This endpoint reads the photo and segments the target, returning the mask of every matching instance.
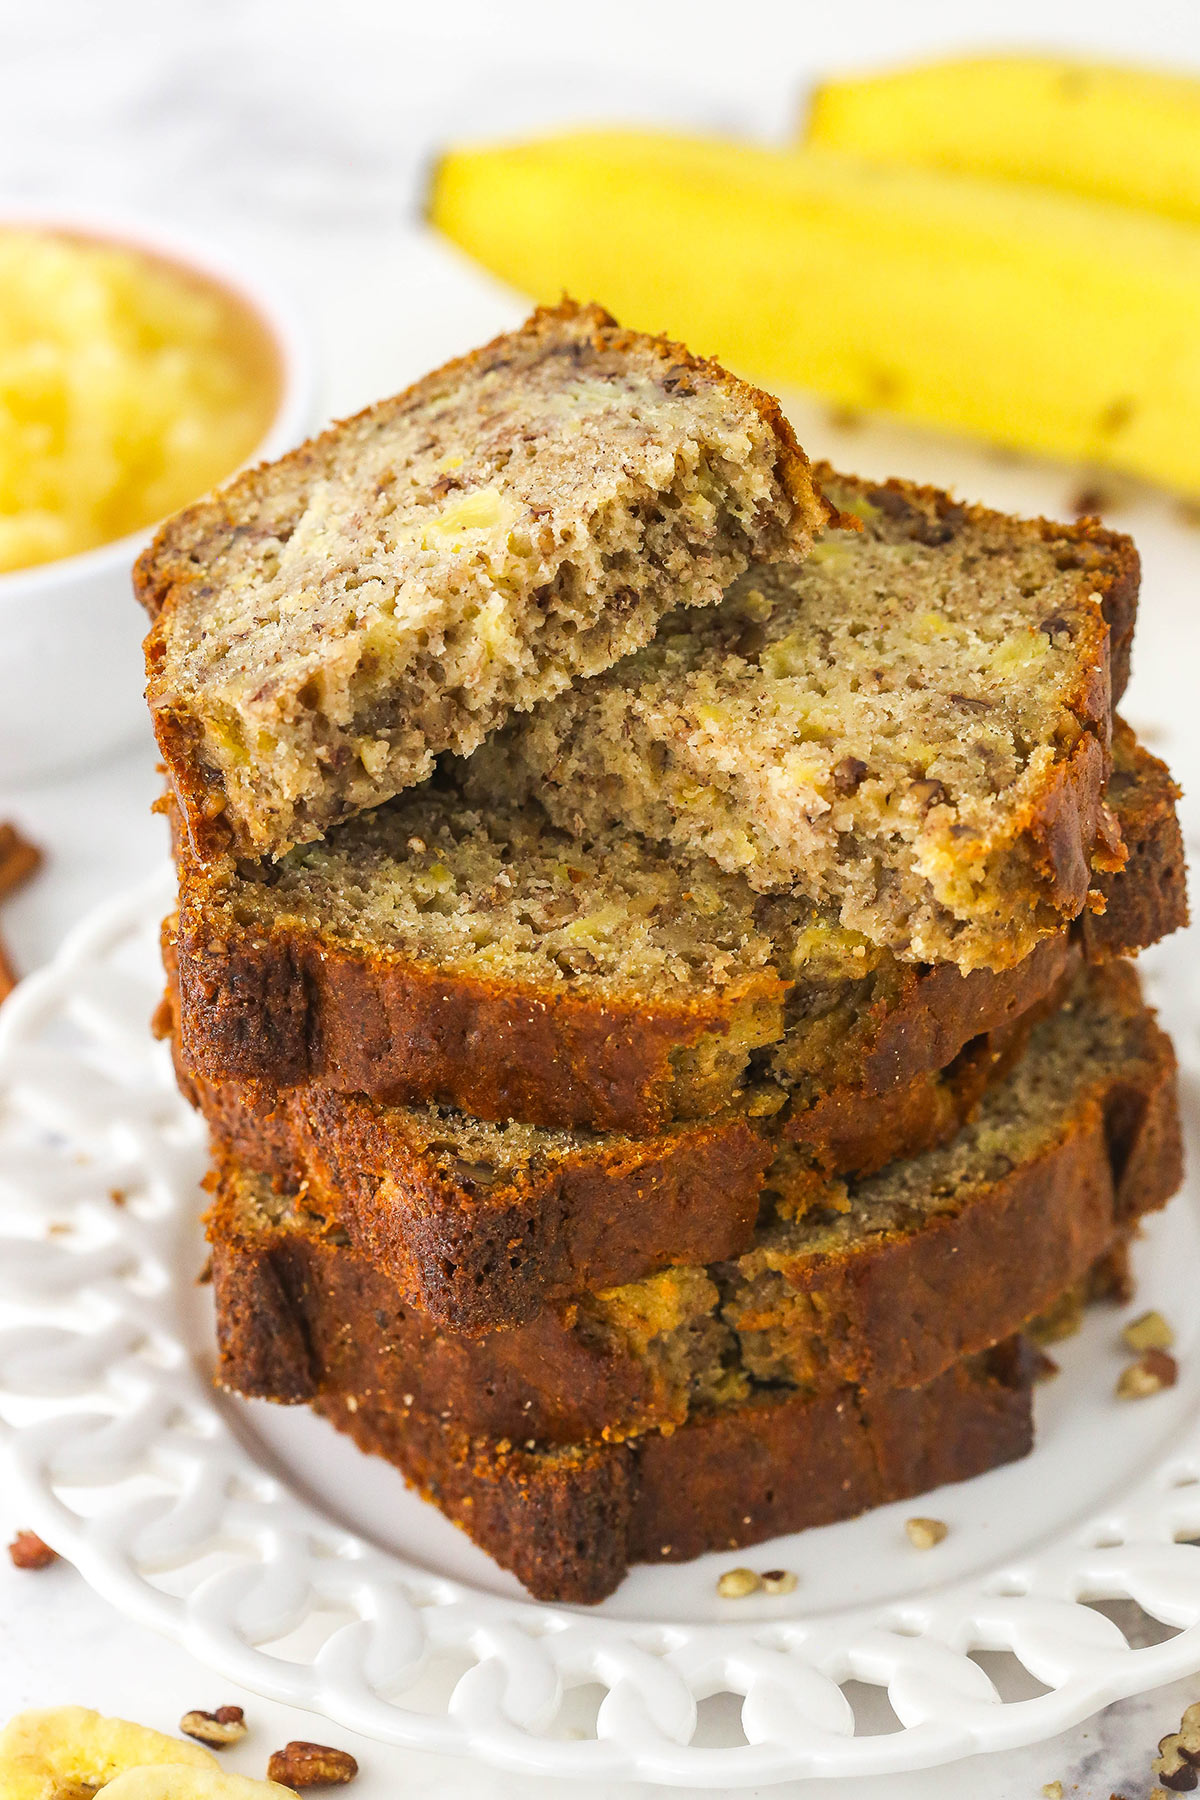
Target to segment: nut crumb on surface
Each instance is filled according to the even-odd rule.
[[[1151,1349],[1170,1350],[1174,1347],[1175,1337],[1173,1329],[1161,1313],[1152,1309],[1126,1324],[1121,1333],[1122,1339],[1128,1348],[1139,1354]]]
[[[762,1572],[760,1579],[763,1590],[771,1594],[787,1594],[795,1590],[798,1584],[798,1576],[792,1571],[781,1568]]]
[[[9,1555],[14,1567],[23,1570],[42,1570],[58,1560],[57,1553],[32,1531],[20,1530],[9,1545]]]
[[[358,1774],[357,1760],[348,1752],[302,1740],[292,1740],[280,1751],[272,1752],[268,1762],[268,1779],[298,1789],[321,1786],[346,1784]]]
[[[1151,1396],[1175,1385],[1178,1374],[1178,1364],[1170,1354],[1160,1349],[1149,1349],[1123,1371],[1116,1385],[1116,1394],[1122,1398],[1138,1398]]]
[[[948,1525],[942,1520],[925,1517],[912,1517],[905,1522],[905,1529],[911,1544],[920,1549],[929,1549],[944,1540],[948,1533]]]
[[[1054,1780],[1043,1785],[1041,1792],[1045,1800],[1062,1800],[1063,1794],[1063,1783],[1059,1780]]]
[[[758,1573],[744,1566],[724,1571],[717,1583],[718,1596],[725,1598],[736,1598],[745,1597],[759,1590],[763,1584]]]
[[[191,1710],[182,1716],[179,1726],[181,1732],[212,1749],[222,1749],[240,1741],[248,1733],[243,1708],[235,1705],[225,1705],[210,1712],[197,1709]]]
[[[1085,484],[1078,489],[1069,501],[1069,510],[1077,519],[1089,516],[1096,517],[1112,509],[1115,503],[1113,495],[1099,485]]]
[[[1200,1783],[1200,1703],[1194,1703],[1184,1711],[1178,1730],[1163,1737],[1158,1744],[1158,1752],[1151,1765],[1152,1772],[1163,1784],[1153,1792],[1160,1793],[1165,1789],[1175,1792],[1193,1791]]]
[[[3,940],[0,938],[0,1002],[7,998],[16,986],[18,978],[15,969]]]

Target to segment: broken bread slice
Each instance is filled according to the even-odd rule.
[[[903,963],[840,926],[830,911],[789,895],[764,896],[711,861],[612,827],[580,839],[551,826],[538,805],[471,808],[453,786],[427,786],[336,828],[322,845],[300,847],[275,863],[224,857],[203,866],[179,843],[179,917],[165,948],[178,967],[180,1051],[186,1068],[210,1080],[247,1077],[280,1087],[306,1082],[405,1104],[440,1104],[485,1119],[647,1134],[673,1119],[703,1119],[745,1099],[758,1084],[855,1087],[866,1099],[951,1062],[970,1039],[1011,1019],[1054,990],[1079,942],[1090,956],[1127,954],[1177,927],[1186,914],[1182,847],[1169,772],[1119,726],[1111,800],[1131,857],[1125,871],[1094,877],[1106,911],[1086,913],[1005,973]]]
[[[650,638],[667,609],[710,604],[752,561],[799,560],[830,515],[777,402],[674,342],[622,330],[604,310],[564,301],[505,335],[173,517],[138,561],[134,586],[154,620],[146,644],[149,705],[172,787],[197,855],[228,844],[243,852],[276,854],[424,779],[440,751],[469,752],[509,714],[603,669]]]
[[[514,721],[471,760],[468,791],[477,803],[532,794],[563,829],[586,834],[617,822],[692,855],[703,852],[762,892],[788,892],[834,908],[844,927],[910,961],[1007,968],[1085,907],[1095,855],[1119,867],[1120,845],[1104,810],[1112,700],[1124,679],[1138,583],[1138,558],[1130,541],[1088,520],[1072,527],[1012,518],[898,481],[874,484],[821,470],[822,487],[863,529],[827,531],[804,566],[750,569],[714,609],[666,618],[653,641],[614,667]]]

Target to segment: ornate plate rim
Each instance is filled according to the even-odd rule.
[[[1189,1530],[1200,1537],[1200,1423],[1137,1487],[1138,1540],[1107,1547],[1053,1544],[1024,1559],[1038,1592],[985,1592],[968,1578],[941,1589],[918,1609],[883,1604],[828,1619],[654,1625],[486,1594],[370,1546],[258,1468],[193,1369],[172,1310],[172,1253],[184,1224],[178,1185],[194,1186],[203,1133],[180,1102],[146,1026],[146,987],[113,960],[156,923],[170,896],[170,875],[160,874],[81,921],[50,965],[21,984],[0,1015],[0,1146],[15,1133],[15,1173],[0,1179],[21,1201],[0,1226],[0,1284],[20,1300],[21,1323],[0,1329],[0,1431],[32,1521],[109,1601],[244,1685],[395,1745],[469,1755],[520,1773],[730,1788],[822,1775],[864,1775],[917,1769],[1049,1738],[1115,1700],[1200,1670],[1200,1548],[1180,1538],[1180,1486]],[[1168,1641],[1136,1649],[1079,1594],[1123,1593],[1177,1630]],[[437,1653],[471,1656],[441,1712],[404,1707],[395,1697]],[[1049,1690],[1034,1699],[1002,1700],[971,1650],[1012,1650]],[[593,1738],[548,1737],[565,1689],[583,1681],[605,1687]],[[743,1743],[692,1744],[699,1702],[719,1693],[740,1695]],[[842,1684],[857,1679],[885,1687],[900,1729],[858,1736]],[[31,1234],[26,1223],[49,1205],[69,1208],[84,1237]],[[95,1189],[117,1170],[146,1203],[99,1211]],[[324,1620],[327,1628],[291,1661],[265,1647]],[[64,1495],[111,1487],[114,1502],[89,1514]],[[97,1317],[90,1330],[63,1324],[66,1301]],[[182,1591],[170,1593],[149,1578],[171,1565]],[[142,1071],[138,1086],[111,1073],[114,1058]],[[119,1499],[125,1483],[157,1482],[154,1493]],[[215,1541],[239,1546],[213,1567]],[[95,1159],[81,1182],[78,1157]],[[62,1412],[68,1398],[92,1410]]]

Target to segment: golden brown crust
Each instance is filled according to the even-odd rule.
[[[1133,972],[1117,967],[1105,976],[1106,988],[1126,1010],[1140,1048],[1077,1092],[1057,1136],[1005,1172],[975,1183],[954,1210],[918,1213],[910,1223],[773,1256],[770,1293],[741,1303],[740,1332],[770,1331],[775,1376],[819,1392],[851,1382],[864,1387],[919,1386],[959,1359],[1011,1333],[1077,1282],[1145,1212],[1163,1205],[1181,1179],[1181,1157],[1174,1060],[1169,1041],[1139,1007]],[[589,1314],[571,1302],[545,1309],[526,1325],[473,1338],[443,1332],[409,1305],[369,1259],[313,1229],[244,1221],[240,1171],[226,1169],[209,1222],[221,1353],[218,1378],[239,1391],[286,1401],[340,1391],[398,1412],[416,1410],[451,1418],[467,1433],[552,1443],[622,1436],[683,1422],[692,1405],[676,1366],[593,1331]],[[300,1371],[294,1355],[295,1331],[280,1331],[277,1295],[285,1292],[308,1354]],[[272,1345],[283,1346],[276,1377],[272,1375]]]
[[[645,1134],[679,1115],[676,1066],[681,1050],[729,1037],[749,1012],[769,1023],[755,1041],[783,1035],[788,984],[769,969],[721,992],[709,989],[667,1004],[633,989],[619,1000],[492,979],[454,976],[387,951],[356,953],[302,930],[281,926],[272,935],[216,929],[210,872],[195,867],[181,846],[179,926],[180,1046],[185,1066],[211,1081],[246,1077],[282,1087],[307,1082],[405,1104],[442,1103],[482,1118]],[[1043,941],[1025,961],[1004,972],[897,964],[886,997],[867,1001],[868,1015],[843,1047],[851,1067],[832,1066],[822,1077],[830,1084],[860,1081],[864,1094],[877,1094],[951,1062],[968,1040],[1017,1016],[1054,989],[1082,946],[1088,956],[1118,956],[1175,929],[1186,913],[1182,854],[1170,777],[1119,725],[1112,802],[1122,836],[1139,848],[1128,874],[1097,874],[1093,883],[1108,908]]]
[[[201,908],[188,906],[186,876],[182,881],[177,946],[181,1003],[180,1045],[187,1065],[212,1078],[253,1077],[286,1086],[306,1080],[403,1104],[445,1104],[484,1119],[518,1118],[547,1126],[584,1124],[598,1130],[653,1131],[669,1117],[675,1055],[712,1035],[728,1034],[747,1009],[763,1005],[781,1010],[785,984],[772,972],[673,1004],[649,1004],[639,991],[609,1002],[584,994],[517,986],[498,978],[452,975],[384,951],[365,959],[346,949],[285,932],[234,943],[215,938]]]
[[[765,1118],[741,1112],[694,1124],[676,1125],[647,1138],[578,1136],[572,1149],[556,1144],[549,1158],[508,1169],[482,1167],[449,1155],[428,1115],[306,1085],[279,1091],[254,1081],[207,1082],[189,1072],[175,1049],[179,1087],[206,1119],[219,1155],[266,1175],[284,1192],[303,1194],[304,1208],[333,1226],[437,1326],[472,1334],[526,1324],[547,1305],[640,1279],[669,1266],[720,1262],[748,1250],[768,1194],[791,1215],[828,1203],[831,1174],[867,1174],[948,1140],[971,1115],[990,1082],[1001,1080],[1019,1056],[1035,1023],[1060,996],[1057,991],[1013,1022],[976,1038],[947,1071],[926,1073],[877,1097],[854,1087],[835,1088],[809,1107],[794,1103]],[[171,989],[164,1004],[164,1035],[173,1029]]]
[[[1185,849],[1175,804],[1181,794],[1166,765],[1138,744],[1128,726],[1118,719],[1114,732],[1114,767],[1107,798],[1126,850],[1126,861],[1121,872],[1101,871],[1094,875],[1092,903],[1077,923],[1076,934],[1089,961],[1129,954],[1188,924]]]
[[[702,1123],[647,1139],[606,1139],[557,1164],[484,1180],[404,1142],[391,1109],[309,1087],[273,1096],[257,1084],[184,1081],[180,1083],[200,1105],[217,1144],[292,1191],[302,1186],[307,1207],[340,1226],[355,1246],[440,1328],[471,1333],[523,1325],[553,1301],[642,1278],[670,1262],[707,1263],[738,1255],[752,1239],[771,1147],[745,1119]]]
[[[809,463],[776,399],[668,338],[624,330],[601,306],[579,304],[565,296],[557,306],[538,307],[517,333],[505,333],[421,378],[407,390],[337,422],[281,458],[244,471],[218,492],[169,518],[134,564],[133,592],[152,622],[144,646],[150,703],[158,744],[194,856],[205,862],[236,846],[247,849],[227,811],[222,773],[204,762],[195,723],[163,691],[164,658],[174,610],[205,577],[203,558],[213,542],[241,532],[253,532],[256,513],[267,486],[321,469],[323,456],[347,433],[366,423],[382,423],[421,404],[424,396],[511,353],[514,342],[554,337],[562,326],[586,322],[593,345],[610,353],[651,355],[673,372],[694,374],[752,406],[777,442],[780,486],[794,508],[785,533],[810,538],[833,522],[847,524],[814,485]]]
[[[863,1394],[848,1388],[819,1397],[763,1393],[738,1408],[695,1418],[671,1435],[654,1433],[631,1444],[591,1444],[546,1455],[474,1441],[436,1420],[398,1415],[330,1394],[320,1409],[364,1450],[384,1457],[502,1566],[512,1570],[537,1600],[593,1604],[612,1592],[633,1562],[685,1561],[708,1551],[729,1550],[827,1523],[973,1475],[1027,1454],[1032,1445],[1032,1359],[1018,1340],[942,1373],[924,1388]]]

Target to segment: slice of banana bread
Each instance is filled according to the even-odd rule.
[[[710,604],[751,561],[800,558],[830,514],[776,401],[673,342],[621,330],[602,309],[563,302],[509,333],[173,517],[136,564],[135,588],[154,621],[147,640],[148,698],[169,777],[198,854],[227,842],[245,853],[279,852],[425,778],[440,751],[470,752],[504,718],[646,643],[668,608]]]
[[[829,1193],[827,1207],[794,1220],[767,1200],[753,1247],[733,1262],[671,1269],[632,1284],[546,1308],[526,1325],[477,1337],[442,1331],[403,1298],[394,1281],[259,1175],[226,1165],[209,1219],[223,1383],[245,1393],[288,1402],[347,1392],[372,1405],[451,1419],[465,1433],[545,1444],[619,1438],[682,1422],[699,1409],[739,1402],[762,1384],[823,1392],[851,1383],[870,1388],[922,1385],[957,1360],[1010,1334],[1069,1288],[1148,1210],[1164,1204],[1180,1178],[1174,1055],[1140,999],[1132,969],[1120,964],[1090,974],[1063,1010],[1035,1028],[1026,1054],[1005,1080],[988,1091],[975,1119],[949,1144]]]
[[[653,1433],[625,1444],[591,1443],[550,1449],[471,1439],[452,1425],[414,1415],[404,1417],[351,1395],[325,1394],[319,1409],[365,1451],[381,1455],[497,1562],[514,1573],[536,1600],[591,1605],[614,1591],[633,1562],[678,1562],[832,1522],[972,1476],[1026,1455],[1032,1447],[1032,1373],[1036,1361],[1020,1340],[1011,1340],[946,1371],[921,1388],[863,1393],[850,1387],[823,1396],[762,1390],[741,1403],[694,1417],[673,1434]]]
[[[268,1177],[306,1213],[336,1229],[438,1327],[475,1333],[527,1323],[549,1303],[633,1282],[668,1266],[723,1261],[749,1250],[763,1205],[795,1219],[840,1197],[829,1176],[867,1173],[948,1140],[968,1120],[989,1083],[1005,1078],[1050,1002],[1042,1002],[1012,1023],[973,1040],[947,1070],[926,1072],[882,1097],[838,1087],[813,1100],[804,1081],[789,1091],[772,1086],[711,1120],[672,1124],[648,1138],[559,1131],[518,1123],[492,1124],[443,1108],[395,1106],[306,1084],[282,1091],[254,1081],[209,1082],[187,1070],[174,1047],[179,1086],[209,1124],[219,1162],[233,1160]],[[174,1011],[169,991],[164,1026]]]
[[[483,813],[464,804],[453,787],[426,787],[335,829],[325,843],[296,850],[276,863],[222,858],[204,865],[178,840],[179,914],[170,952],[178,958],[180,1048],[185,1066],[211,1081],[245,1076],[283,1087],[306,1081],[407,1104],[443,1104],[484,1119],[638,1133],[716,1113],[764,1082],[791,1088],[802,1079],[877,1095],[952,1061],[967,1041],[1018,1014],[1053,990],[1070,960],[1072,931],[1093,955],[1127,953],[1175,928],[1186,915],[1182,849],[1169,773],[1119,726],[1112,798],[1120,831],[1136,851],[1129,873],[1095,875],[1097,907],[1005,973],[900,963],[803,899],[755,894],[743,877],[615,829],[581,840],[550,826],[535,803]]]
[[[1008,518],[899,481],[876,485],[822,471],[824,489],[864,529],[827,531],[804,567],[751,568],[715,610],[666,618],[653,641],[608,671],[520,718],[471,761],[470,793],[482,805],[496,795],[534,795],[563,828],[587,834],[616,822],[694,854],[701,850],[761,892],[789,891],[833,908],[844,926],[912,961],[1007,968],[1085,906],[1094,844],[1106,841],[1103,795],[1108,772],[1110,631],[1122,680],[1138,585],[1138,560],[1131,542],[1088,521],[1072,527]]]

